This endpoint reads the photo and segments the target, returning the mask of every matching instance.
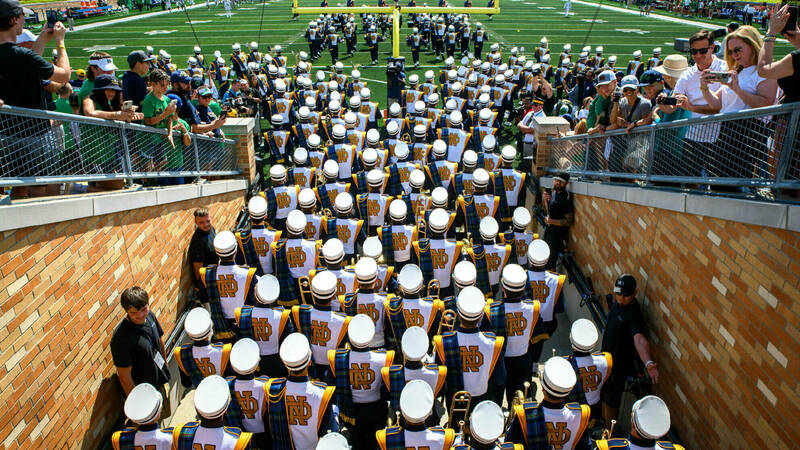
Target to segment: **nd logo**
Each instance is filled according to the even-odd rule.
[[[461,346],[459,347],[462,365],[462,372],[478,372],[483,364],[483,355],[479,350],[478,346]]]
[[[296,396],[286,395],[285,400],[287,411],[288,425],[308,425],[308,420],[311,416],[311,407],[305,396]]]
[[[241,392],[235,392],[236,399],[238,402],[242,413],[246,418],[251,419],[255,419],[255,414],[259,409],[257,400],[253,397],[251,391],[243,391]]]
[[[516,178],[512,175],[508,176],[503,176],[503,181],[505,190],[509,192],[514,190],[516,186]]]
[[[380,319],[380,315],[378,311],[375,307],[375,305],[370,303],[371,304],[361,304],[357,305],[357,310],[358,314],[364,314],[370,317],[375,324]]]
[[[307,186],[307,177],[305,173],[301,172],[295,172],[294,175],[295,180],[295,184],[299,186]]]
[[[403,313],[405,322],[407,327],[417,326],[422,327],[424,323],[424,317],[420,314],[419,310],[415,309],[407,310],[403,309]]]
[[[349,156],[348,151],[344,148],[338,148],[340,149],[336,149],[336,153],[338,162],[341,163],[348,162],[349,160]]]
[[[367,209],[368,215],[378,217],[376,216],[380,216],[380,209],[381,209],[378,201],[376,200],[371,199],[367,199]]]
[[[234,277],[231,273],[227,275],[222,275],[218,276],[217,284],[217,288],[219,293],[220,298],[236,297],[235,296],[238,289],[238,284]]]
[[[392,236],[393,243],[393,247],[397,249],[403,249],[407,248],[408,244],[408,237],[403,233],[393,233]]]
[[[290,195],[286,192],[275,193],[276,199],[277,207],[282,209],[283,208],[288,208],[291,204],[291,199]]]
[[[448,262],[449,256],[444,249],[430,249],[432,263],[433,269],[443,269]]]
[[[368,104],[362,104],[360,107],[360,111],[362,114],[369,115],[371,111],[370,110],[370,105]]]
[[[260,257],[266,257],[270,250],[270,245],[265,238],[261,237],[253,237],[253,242],[256,254]]]
[[[346,243],[350,241],[351,235],[352,234],[349,226],[347,225],[338,225],[336,226],[337,230],[337,234],[339,239],[340,240],[344,243]]]
[[[547,433],[547,438],[548,442],[553,449],[562,449],[569,440],[572,432],[567,427],[566,422],[556,422],[558,423],[545,422]]]
[[[477,215],[481,218],[487,217],[489,214],[489,209],[488,205],[481,203],[477,203],[476,201],[475,206],[475,207]]]
[[[537,300],[541,303],[545,303],[546,300],[550,293],[550,289],[547,285],[545,281],[540,280],[538,281],[531,281],[531,285],[532,295],[533,299]]]
[[[200,371],[204,378],[212,375],[216,374],[216,368],[208,357],[201,358],[194,358],[195,363],[199,371]]]
[[[331,332],[328,326],[327,322],[315,320],[311,321],[310,343],[313,345],[326,346],[331,336]]]
[[[500,257],[498,254],[494,254],[486,253],[485,257],[489,270],[493,272],[498,270],[501,260],[500,262]]]
[[[404,168],[398,168],[398,172],[401,182],[408,182],[411,170],[407,167],[402,167]]]
[[[251,319],[253,330],[255,340],[264,342],[268,341],[272,333],[272,327],[267,318],[253,318]]]
[[[332,206],[335,202],[335,197],[339,194],[339,190],[337,189],[329,189],[327,192],[330,203]]]
[[[286,249],[287,258],[287,262],[290,268],[295,268],[302,267],[306,260],[306,255],[302,248],[303,247],[291,247]]]
[[[441,181],[445,182],[443,181],[449,180],[451,174],[449,169],[446,165],[442,165],[437,168],[437,169]]]
[[[474,191],[472,179],[470,176],[470,178],[466,179],[468,178],[463,179],[463,190],[465,194],[470,195],[474,192]]]
[[[355,146],[356,145],[359,143],[360,139],[359,140],[359,135],[356,133],[350,133],[348,137],[350,144]]]
[[[527,324],[527,320],[524,316],[522,312],[517,312],[513,313],[506,313],[506,331],[508,336],[522,336],[526,328]]]
[[[312,239],[316,236],[317,230],[315,224],[310,221],[306,224],[305,230],[305,234],[307,238]]]
[[[591,392],[597,390],[602,379],[602,375],[600,371],[598,371],[596,366],[593,365],[586,368],[580,367],[579,369],[579,373],[581,380],[583,386],[584,392]]]
[[[370,363],[364,363],[358,364],[352,363],[349,373],[351,389],[356,390],[368,390],[375,379],[375,375],[374,371],[370,369]]]

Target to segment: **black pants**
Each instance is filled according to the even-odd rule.
[[[353,450],[372,450],[378,448],[378,446],[375,435],[376,431],[385,428],[387,423],[387,402],[383,400],[379,400],[371,403],[361,403],[355,404],[355,423],[350,434],[350,441]]]
[[[455,50],[455,43],[447,43],[447,48],[446,52],[447,56],[454,56]]]
[[[373,62],[378,61],[378,48],[377,44],[370,48],[370,52],[371,58]]]
[[[413,62],[415,65],[419,63],[419,49],[415,49],[411,48],[413,49],[411,50]]]
[[[469,39],[470,38],[463,37],[462,38],[460,42],[460,51],[463,57],[468,53]]]
[[[480,43],[475,43],[474,48],[474,54],[476,59],[482,59],[481,56],[482,52],[483,42],[478,42]]]
[[[532,368],[531,355],[527,353],[517,357],[504,357],[507,377],[505,387],[505,396],[508,406],[512,405],[512,400],[514,395],[517,390],[522,390],[524,393],[524,382],[531,379]]]

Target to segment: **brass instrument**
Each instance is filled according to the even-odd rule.
[[[528,394],[530,386],[530,382],[525,381],[523,385],[524,390],[517,390],[514,394],[512,401],[512,404],[509,409],[509,414],[506,420],[506,429],[510,426],[515,414],[515,408],[518,406],[523,406],[526,401],[529,401]]]
[[[453,310],[447,309],[442,312],[442,314],[436,335],[441,335],[443,328],[447,331],[453,331],[455,327],[456,318],[456,314]]]
[[[322,211],[323,215],[329,220],[333,218],[334,216],[330,208],[324,208]]]
[[[302,276],[298,278],[299,290],[302,304],[313,304],[312,293],[309,276]]]
[[[331,147],[333,145],[333,141],[330,139],[329,139],[325,142],[325,146],[327,147]]]
[[[406,144],[410,144],[412,141],[410,133],[407,132],[402,135],[400,140],[406,143]]]
[[[389,414],[387,417],[387,427],[399,426],[400,422],[400,417],[401,413],[399,410],[395,411],[395,415],[394,420],[391,416],[391,409],[389,410]]]
[[[427,235],[426,233],[427,227],[427,225],[425,220],[424,215],[419,217],[417,222],[418,234],[418,239],[426,239]],[[418,215],[416,212],[414,213]]]
[[[439,298],[440,284],[439,280],[433,279],[434,280],[430,280],[427,286],[427,297],[432,297]]]
[[[470,406],[471,400],[471,394],[466,391],[457,391],[454,395],[451,401],[450,407],[448,411],[449,415],[447,425],[445,428],[452,428],[456,414],[459,413],[463,416],[454,423],[456,423],[463,427],[464,423],[465,423]]]
[[[616,424],[616,420],[612,419],[611,421],[611,425],[610,429],[604,430],[603,431],[602,438],[603,440],[607,440],[611,438],[613,433],[613,430]]]

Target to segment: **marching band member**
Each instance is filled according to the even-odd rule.
[[[512,248],[510,244],[495,244],[499,227],[496,220],[491,217],[485,217],[480,222],[479,231],[482,242],[474,244],[469,248],[467,248],[467,254],[475,265],[477,273],[477,285],[482,291],[486,293],[487,297],[496,298],[500,288],[500,275],[503,268],[508,262],[511,256]]]
[[[434,403],[435,391],[423,380],[410,380],[402,389],[398,402],[399,409],[405,422],[402,427],[398,424],[376,432],[377,446],[382,450],[394,450],[423,448],[431,450],[450,450],[455,439],[455,432],[451,429],[446,429],[437,426],[427,427],[426,423],[432,412]]]
[[[571,401],[584,401],[590,406],[592,414],[592,421],[602,418],[602,407],[600,403],[600,393],[603,385],[609,377],[612,367],[612,356],[608,353],[593,353],[600,337],[597,328],[592,321],[585,319],[579,319],[572,323],[570,334],[570,339],[573,351],[568,360],[575,370],[578,381],[572,394],[577,394]]]
[[[652,450],[670,449],[683,450],[682,446],[666,441],[658,440],[669,432],[671,421],[669,410],[664,401],[655,395],[649,395],[637,401],[633,404],[631,415],[631,431],[628,439],[613,439],[596,441],[597,450],[619,449],[638,450]]]
[[[140,448],[145,448],[153,450],[170,450],[173,442],[172,428],[159,428],[158,422],[161,415],[163,400],[163,395],[151,385],[147,383],[142,383],[134,387],[125,399],[124,412],[126,416],[135,426],[114,432],[111,439],[113,450],[132,450]]]
[[[282,164],[277,164],[270,167],[270,176],[272,187],[265,191],[263,191],[259,194],[266,199],[268,207],[266,218],[273,226],[276,230],[284,230],[287,216],[290,212],[296,210],[297,206],[297,196],[301,188],[288,183],[287,169]]]
[[[264,197],[254,196],[248,202],[248,213],[251,219],[251,225],[250,230],[237,231],[235,234],[238,244],[235,260],[250,267],[256,268],[256,276],[274,273],[274,265],[270,247],[271,243],[280,238],[281,232],[265,225],[265,220],[268,210],[268,206]]]
[[[522,450],[524,446],[507,441],[501,443],[500,439],[503,433],[505,419],[501,408],[495,403],[489,400],[485,400],[476,405],[470,415],[468,432],[469,446],[463,442],[467,436],[461,436],[461,443],[453,447],[453,450]],[[463,430],[462,435],[466,434],[467,430]]]
[[[342,242],[336,238],[331,238],[326,241],[322,248],[322,259],[325,266],[309,273],[311,280],[318,273],[323,270],[331,271],[336,276],[337,282],[336,296],[331,300],[331,306],[333,311],[341,311],[341,307],[339,299],[345,295],[356,291],[356,281],[354,268],[352,266],[342,267],[345,254]]]
[[[314,241],[319,240],[321,236],[323,216],[316,212],[316,196],[313,190],[308,188],[303,188],[298,195],[298,205],[300,210],[305,214],[307,222],[305,229],[305,238]]]
[[[296,305],[301,301],[298,292],[298,280],[317,267],[321,242],[312,241],[304,238],[307,221],[304,213],[298,210],[294,210],[287,216],[286,225],[286,235],[271,244],[271,249],[275,263],[276,270],[275,275],[278,279],[280,284],[280,296],[279,305],[286,307]]]
[[[412,242],[418,240],[417,230],[417,226],[407,224],[407,219],[408,205],[403,201],[394,201],[389,206],[389,215],[390,223],[384,225],[377,229],[377,233],[382,245],[382,255],[386,263],[394,267],[395,271],[399,273],[405,265],[409,263],[411,259]]]
[[[174,349],[173,354],[178,364],[182,385],[187,388],[192,387],[197,387],[204,378],[213,375],[224,375],[228,367],[229,358],[231,350],[231,344],[211,343],[211,339],[213,328],[211,317],[207,310],[201,307],[196,307],[190,311],[184,322],[184,329],[191,339],[191,344],[182,345]]]
[[[342,192],[337,195],[334,203],[334,212],[337,216],[333,218],[323,217],[322,226],[328,239],[333,238],[337,238],[343,243],[344,247],[346,261],[353,261],[358,249],[363,243],[366,238],[366,231],[364,228],[364,220],[357,219],[353,218],[353,198],[346,192]]]
[[[386,318],[385,303],[387,296],[378,294],[375,285],[378,278],[378,264],[374,259],[367,257],[361,257],[354,267],[357,286],[356,292],[346,294],[342,300],[342,309],[348,316],[365,315],[371,319],[374,325],[373,340],[370,344],[370,348],[381,348],[385,345],[384,325]]]
[[[531,213],[523,206],[519,206],[513,210],[512,219],[512,228],[504,232],[500,235],[501,243],[507,243],[512,245],[512,249],[516,263],[523,266],[527,264],[527,250],[530,244],[537,235],[527,230],[531,220]]]
[[[310,166],[308,155],[308,152],[305,148],[299,147],[293,151],[292,160],[295,166],[287,170],[287,177],[293,185],[300,187],[302,189],[315,187],[314,186],[316,179],[316,169]]]
[[[357,196],[357,201],[359,216],[364,221],[368,228],[368,235],[375,235],[378,228],[384,225],[390,204],[392,203],[393,197],[383,194],[388,183],[390,176],[383,171],[378,169],[373,169],[367,173],[367,178],[368,192]]]
[[[473,192],[471,195],[465,194],[460,195],[457,199],[457,224],[463,224],[467,233],[475,240],[479,235],[479,231],[480,221],[486,217],[493,217],[496,219],[502,219],[503,215],[499,212],[500,206],[500,197],[488,193],[490,177],[489,173],[485,169],[479,168],[473,172],[472,185],[473,183]]]
[[[399,272],[398,281],[400,296],[386,299],[385,308],[388,319],[391,334],[397,347],[408,327],[421,327],[430,337],[437,331],[434,325],[438,323],[441,314],[444,309],[444,303],[435,296],[424,296],[423,292],[425,285],[422,272],[416,264],[408,264]]]
[[[438,208],[432,211],[427,220],[428,236],[412,243],[414,250],[411,261],[417,261],[425,279],[430,280],[436,279],[440,281],[440,296],[445,297],[453,294],[453,290],[450,276],[457,261],[461,254],[463,243],[452,239],[446,239],[445,234],[455,218],[455,214],[449,214],[444,209]]]
[[[544,397],[541,407],[544,415],[548,442],[551,448],[582,449],[588,449],[589,442],[588,433],[584,433],[588,426],[590,415],[590,409],[588,405],[575,403],[565,403],[565,399],[571,392],[577,380],[574,370],[568,361],[561,357],[551,357],[545,364],[542,373],[541,381]]]
[[[236,375],[226,378],[232,400],[224,416],[224,421],[227,426],[235,427],[253,434],[251,444],[258,448],[264,448],[269,441],[269,437],[265,431],[265,417],[268,394],[267,386],[269,381],[268,377],[256,377],[255,373],[260,364],[259,351],[259,345],[254,341],[248,338],[243,338],[235,343],[230,353],[230,363]]]
[[[327,159],[323,165],[323,176],[324,182],[314,188],[318,200],[323,211],[327,210],[331,211],[335,209],[334,206],[337,196],[342,193],[349,193],[351,185],[343,181],[338,181],[339,175],[339,164],[334,160]],[[309,140],[310,144],[315,141],[315,134]],[[316,140],[320,139],[317,136]]]
[[[366,238],[362,246],[362,257],[371,258],[377,263],[378,271],[378,276],[375,282],[374,291],[384,294],[396,292],[397,286],[395,271],[395,267],[390,265],[380,263],[379,261],[382,257],[383,253],[383,246],[379,237],[375,236]]]
[[[534,239],[528,248],[528,269],[529,287],[526,291],[526,297],[539,302],[541,306],[540,313],[540,318],[543,324],[547,339],[552,336],[558,325],[556,313],[563,312],[565,305],[562,290],[567,275],[555,274],[544,269],[550,256],[549,246],[542,239]],[[539,341],[532,350],[532,359],[538,362],[544,341]]]

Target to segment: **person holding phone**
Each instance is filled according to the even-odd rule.
[[[772,9],[767,33],[764,38],[764,44],[759,53],[758,68],[758,75],[767,79],[777,80],[778,86],[785,92],[780,102],[785,104],[800,101],[800,29],[797,24],[798,6],[785,5],[781,7]],[[795,50],[778,61],[773,62],[774,43],[779,33],[794,46]]]

